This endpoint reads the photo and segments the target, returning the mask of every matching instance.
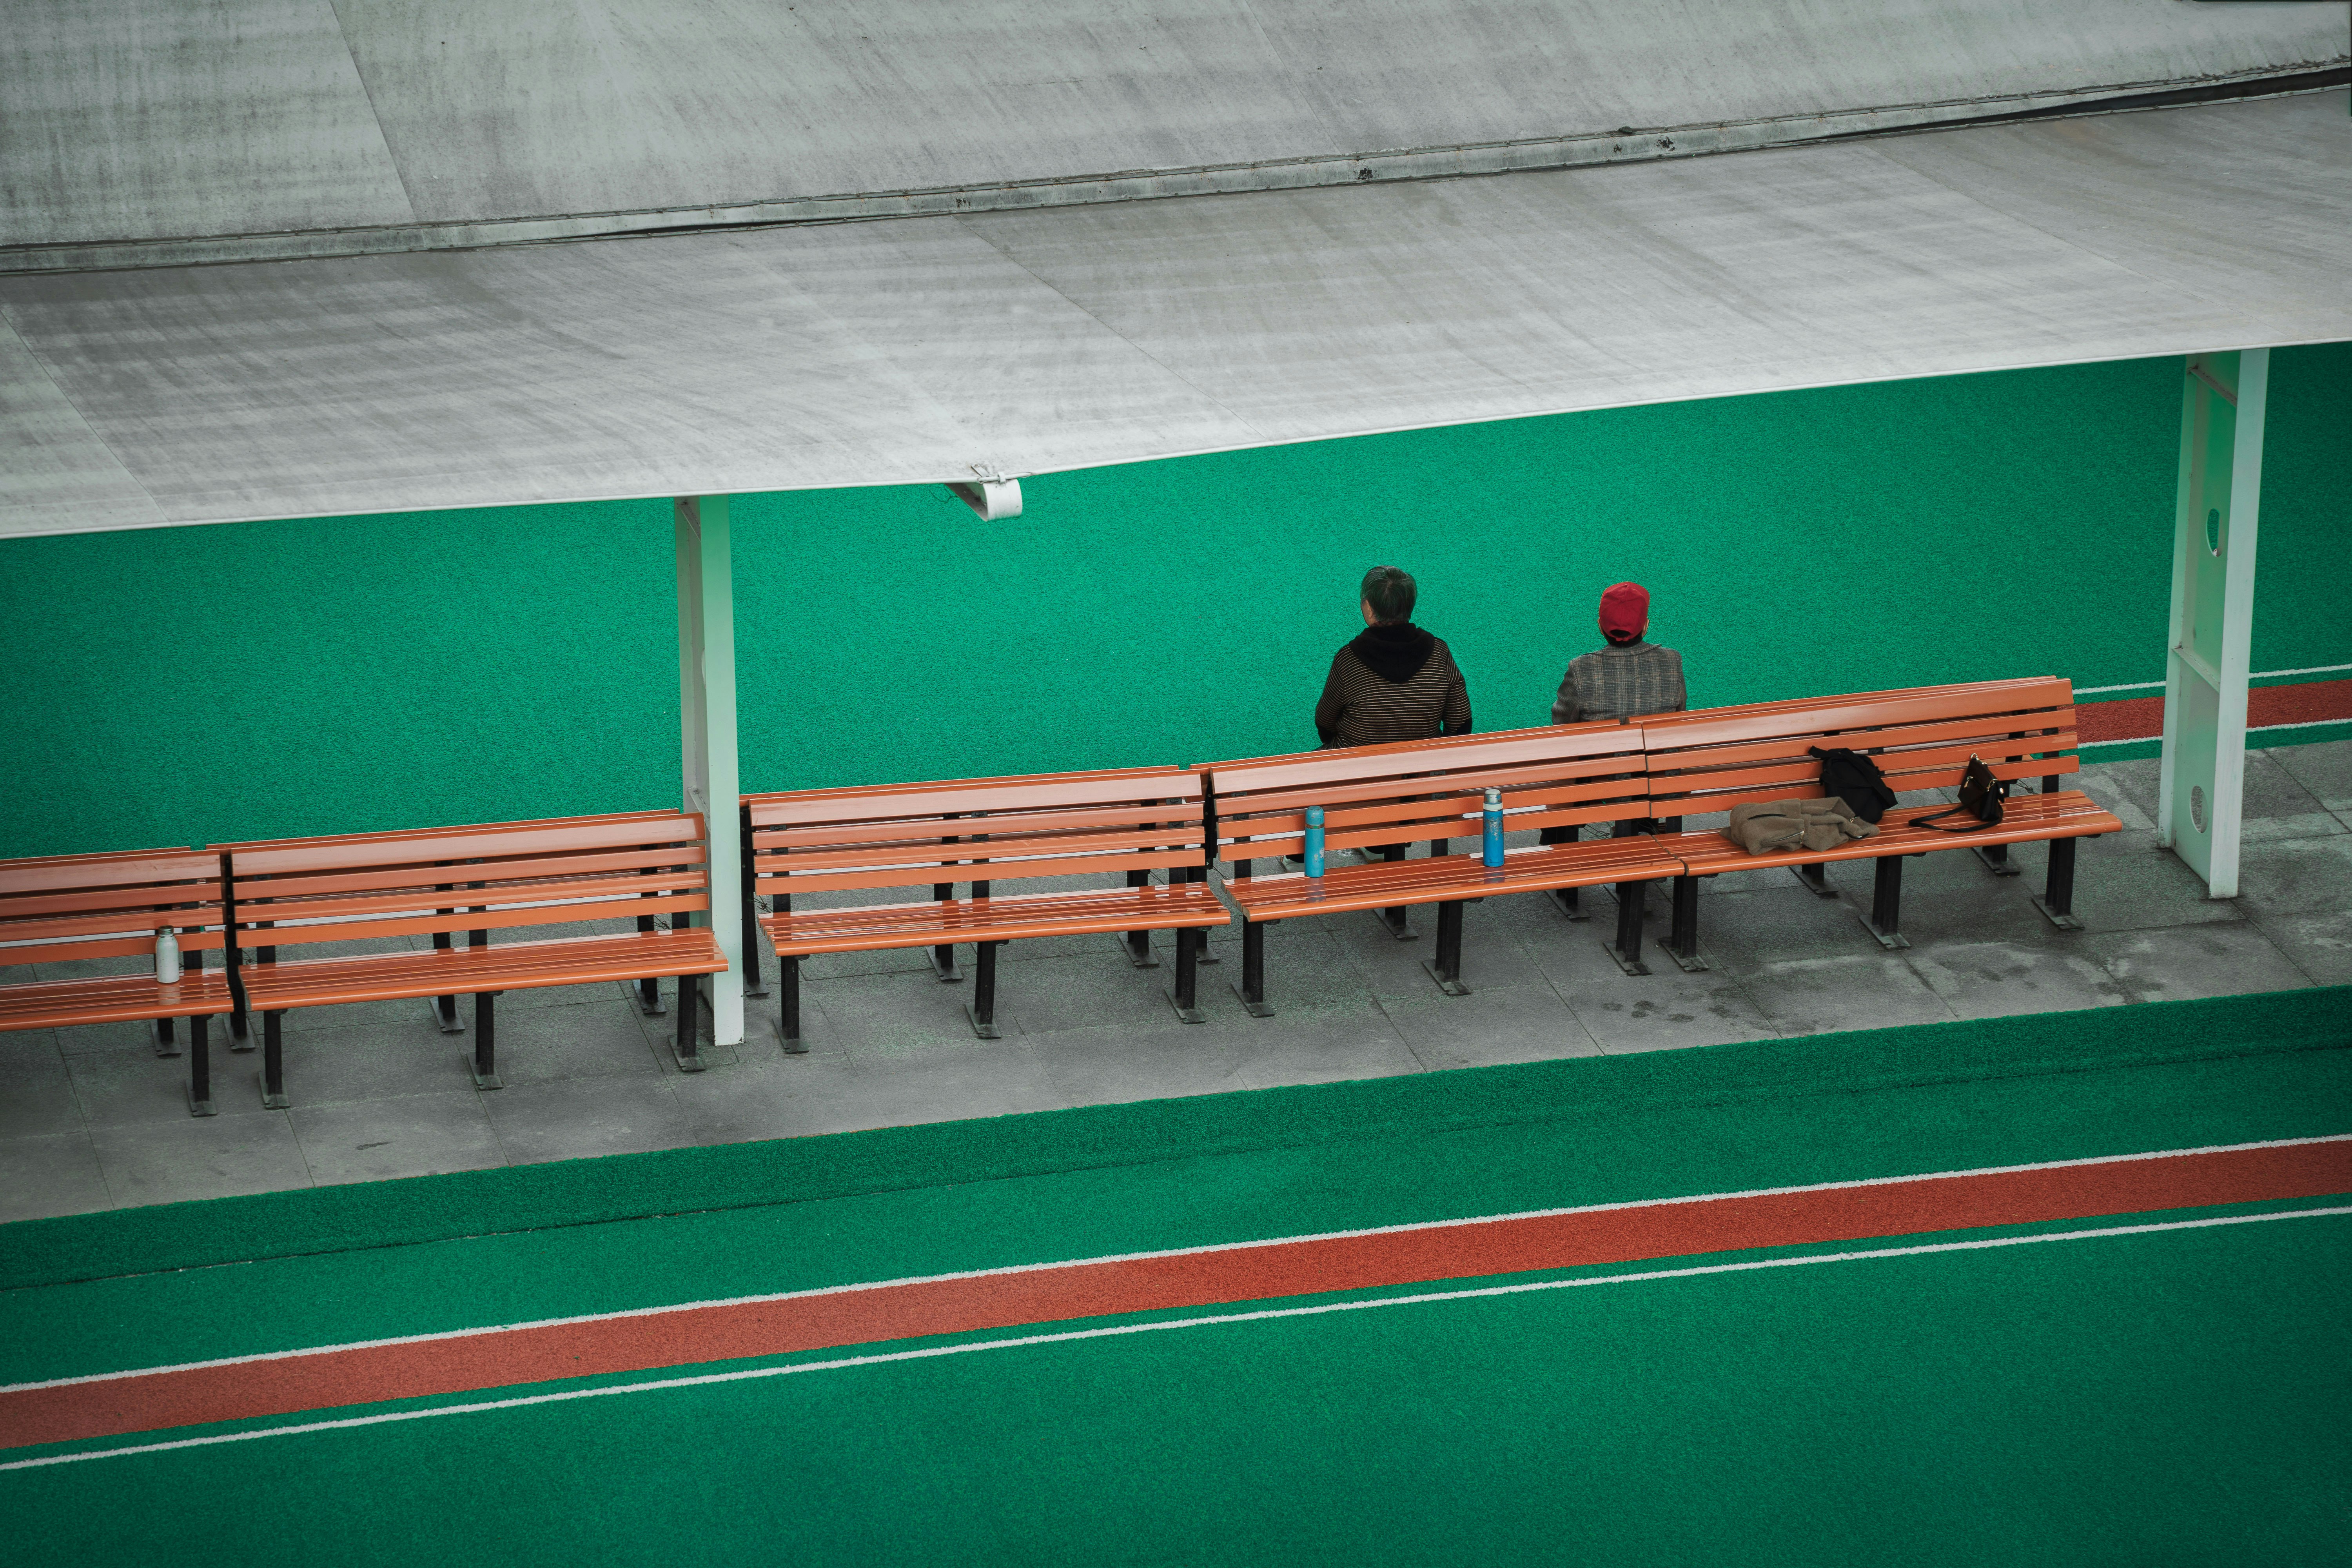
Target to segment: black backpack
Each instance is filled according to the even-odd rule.
[[[1821,782],[1825,793],[1843,800],[1860,819],[1875,824],[1881,819],[1885,809],[1896,804],[1896,794],[1885,784],[1881,770],[1869,757],[1844,748],[1827,749],[1809,748],[1810,754],[1822,761]]]

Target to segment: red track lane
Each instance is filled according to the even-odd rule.
[[[906,1282],[566,1323],[488,1330],[412,1342],[322,1351],[211,1366],[127,1373],[114,1377],[0,1394],[0,1448],[412,1398],[1118,1314],[1722,1252],[2332,1194],[2352,1191],[2352,1142],[2331,1142],[1718,1198],[1447,1225],[1351,1237],[1282,1241],[1152,1258],[1052,1265],[973,1278]]]
[[[2250,691],[2247,723],[2250,728],[2352,719],[2352,680],[2334,680],[2256,689]],[[2082,704],[2076,708],[2077,734],[2084,742],[2158,738],[2162,733],[2164,700],[2161,696]]]

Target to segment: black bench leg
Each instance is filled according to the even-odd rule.
[[[216,1111],[212,1097],[209,1072],[209,1016],[199,1016],[190,1018],[190,1073],[188,1091],[189,1109],[192,1116],[204,1117],[215,1115]]]
[[[747,892],[743,900],[742,941],[743,961],[743,995],[748,998],[764,998],[768,994],[762,973],[762,965],[759,952],[760,933],[752,895]]]
[[[1180,929],[1176,933],[1176,972],[1174,986],[1169,996],[1180,1022],[1193,1024],[1205,1022],[1205,1015],[1197,1005],[1197,965],[1207,939],[1206,931]]]
[[[1839,895],[1826,884],[1824,865],[1819,862],[1790,868],[1792,873],[1809,890],[1824,899],[1834,899]]]
[[[182,1053],[175,1037],[175,1021],[170,1017],[151,1021],[151,1042],[158,1057],[166,1058],[176,1057]]]
[[[1471,993],[1460,979],[1464,900],[1449,900],[1439,904],[1435,963],[1424,961],[1423,966],[1444,994],[1462,997]]]
[[[1212,950],[1209,932],[1204,930],[1200,932],[1195,947],[1194,958],[1196,964],[1218,964],[1221,961]],[[1207,882],[1209,872],[1205,866],[1189,868],[1186,874],[1187,880],[1195,883]]]
[[[2055,928],[2072,931],[2083,929],[2082,922],[2071,913],[2077,838],[2070,837],[2049,840],[2049,864],[2045,894],[2033,900],[2036,905]]]
[[[1418,934],[1408,923],[1409,906],[1396,906],[1378,910],[1377,914],[1384,928],[1397,940],[1416,940]],[[1406,858],[1408,847],[1403,845],[1381,846],[1381,858],[1390,863],[1400,862]]]
[[[977,963],[972,1001],[965,1009],[976,1037],[984,1039],[1001,1038],[1001,1033],[993,1019],[996,982],[996,950],[1003,943],[985,941],[977,943]]]
[[[681,1072],[699,1072],[706,1068],[698,1052],[700,1041],[702,1005],[700,976],[688,975],[678,977],[677,984],[677,1001],[673,1045],[675,1058]]]
[[[283,1010],[266,1012],[263,1016],[263,1055],[262,1096],[264,1107],[271,1109],[286,1109],[291,1106],[283,1086],[282,1039]]]
[[[1139,968],[1158,967],[1159,962],[1153,953],[1149,931],[1134,931],[1123,934],[1122,948],[1130,963]],[[1126,874],[1127,886],[1130,889],[1139,889],[1147,885],[1150,880],[1150,871],[1130,871]]]
[[[451,994],[428,998],[428,1007],[436,1026],[445,1034],[463,1032],[463,1025],[458,1016],[457,995]],[[433,946],[436,952],[449,951],[453,946],[451,933],[445,931],[433,932]],[[438,913],[448,914],[455,911],[444,909]]]
[[[1680,875],[1674,879],[1672,889],[1672,927],[1665,949],[1677,966],[1687,972],[1706,971],[1709,965],[1697,951],[1699,877]]]
[[[1572,888],[1548,889],[1544,895],[1566,919],[1575,921],[1588,921],[1591,916],[1580,909],[1580,889]],[[1545,827],[1539,832],[1539,844],[1546,847],[1579,843],[1581,834],[1580,825],[1571,825]]]
[[[502,1080],[497,1073],[495,1062],[495,999],[498,993],[478,993],[473,997],[474,1047],[471,1069],[473,1080],[478,1089],[485,1090],[503,1089]]]
[[[1616,940],[1606,948],[1623,972],[1630,975],[1647,975],[1650,972],[1642,960],[1643,916],[1648,882],[1644,880],[1616,884],[1619,909]]]
[[[661,984],[659,978],[644,978],[630,984],[631,995],[642,1015],[648,1016],[661,1016],[666,1010],[661,996]]]
[[[955,949],[952,943],[937,944],[929,950],[935,978],[943,983],[961,983],[963,977],[955,961]],[[946,902],[954,897],[955,883],[933,883],[932,893],[934,901]]]
[[[1911,944],[1899,931],[1902,874],[1904,856],[1898,855],[1877,858],[1874,862],[1874,873],[1872,911],[1861,921],[1883,947],[1892,950],[1906,948]]]
[[[797,955],[779,954],[780,1029],[785,1054],[804,1054],[809,1049],[802,1033],[801,958]]]
[[[1245,1011],[1253,1017],[1273,1016],[1274,1011],[1264,1000],[1264,949],[1265,925],[1244,919],[1243,929],[1243,980],[1234,988]]]

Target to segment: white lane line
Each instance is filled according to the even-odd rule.
[[[2245,733],[2251,737],[2294,730],[2352,723],[2352,717],[2247,727]],[[2160,734],[2150,734],[2146,736],[2080,742],[2076,751],[2095,747],[2149,742],[2160,740]]]
[[[2192,1229],[2352,1214],[2349,1205],[1789,1258],[1435,1292],[1064,1331],[685,1377],[316,1422],[155,1443],[78,1452],[0,1463],[0,1472],[320,1432],[620,1395],[724,1384],[1008,1349],[1170,1331],[1588,1287]]]
[[[1570,1215],[1894,1185],[2350,1142],[2352,1133],[2346,1133],[1913,1174],[1558,1208],[1028,1264],[688,1302],[300,1348],[152,1367],[0,1385],[0,1394],[278,1360],[644,1317],[1116,1263],[1151,1260]]]
[[[2248,679],[2256,680],[2352,670],[2352,665],[2336,665],[2250,673]],[[2168,684],[2166,679],[2075,689],[2075,696],[2141,689],[2164,689]]]

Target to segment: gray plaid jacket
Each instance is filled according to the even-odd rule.
[[[1569,665],[1551,709],[1552,721],[1559,723],[1616,720],[1685,710],[1687,699],[1680,656],[1677,651],[1643,641],[1625,647],[1611,646],[1578,657]]]

